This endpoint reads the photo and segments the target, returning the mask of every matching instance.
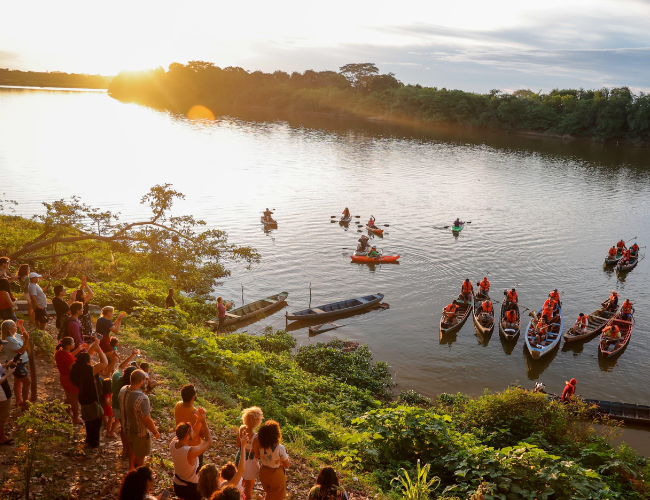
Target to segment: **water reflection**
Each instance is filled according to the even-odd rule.
[[[527,371],[528,380],[534,381],[538,380],[540,376],[544,373],[558,354],[559,349],[556,347],[549,353],[537,360],[533,359],[524,342],[523,346],[523,350]]]
[[[499,335],[499,336],[504,353],[509,356],[513,354],[512,353],[514,349],[517,344],[519,338],[519,334],[518,336],[511,340],[507,340],[503,335]]]
[[[439,333],[439,344],[445,344],[449,346],[451,349],[451,345],[457,341],[457,332],[447,333],[443,333],[441,330]]]
[[[614,367],[618,364],[619,360],[624,354],[628,347],[630,343],[629,341],[621,350],[620,353],[613,357],[605,357],[601,354],[599,346],[598,349],[598,362],[600,370],[604,372],[614,372]]]

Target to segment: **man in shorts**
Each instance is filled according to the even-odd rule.
[[[138,467],[143,465],[146,457],[151,453],[151,433],[154,439],[159,439],[160,435],[150,415],[150,405],[149,398],[142,392],[146,381],[146,373],[141,370],[136,370],[131,373],[130,386],[124,386],[119,393],[119,401],[121,420],[130,447],[129,462],[129,470],[134,470]]]
[[[38,330],[43,330],[48,321],[48,318],[46,310],[47,306],[47,299],[43,289],[37,284],[42,276],[34,271],[29,274],[30,282],[28,289],[33,308],[35,315],[35,325]],[[45,290],[50,286],[46,285]]]

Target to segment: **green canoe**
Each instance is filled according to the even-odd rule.
[[[464,228],[465,224],[460,225],[462,226],[452,226],[451,230],[453,231],[451,232],[460,232]]]

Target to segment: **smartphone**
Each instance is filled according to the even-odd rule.
[[[95,336],[97,339],[101,340],[103,337],[103,335],[101,334],[96,333]]]
[[[164,490],[161,495],[160,498],[160,500],[166,500],[169,498],[170,494],[169,490]]]

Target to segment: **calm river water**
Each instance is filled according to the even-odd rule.
[[[290,311],[307,307],[311,282],[314,306],[380,291],[391,309],[362,314],[338,322],[346,325],[334,334],[368,344],[377,359],[389,362],[399,386],[430,396],[443,392],[479,394],[485,389],[500,390],[513,383],[532,388],[534,381],[543,381],[551,392],[560,392],[569,377],[578,379],[578,392],[585,397],[650,404],[650,389],[646,380],[649,362],[650,261],[644,260],[623,279],[601,267],[607,248],[619,239],[637,237],[642,247],[650,240],[650,150],[499,135],[441,133],[405,127],[313,117],[220,117],[213,123],[194,123],[180,116],[115,101],[103,92],[76,92],[0,88],[0,192],[20,202],[16,212],[27,216],[42,210],[40,202],[77,195],[88,204],[122,213],[122,220],[134,220],[145,212],[138,199],[155,183],[171,183],[188,197],[174,209],[206,220],[209,226],[226,230],[232,243],[255,246],[262,254],[262,262],[249,270],[233,264],[218,293],[241,304],[241,286],[247,302],[286,290]],[[516,345],[504,345],[497,333],[480,343],[470,319],[456,336],[440,342],[438,325],[441,309],[458,294],[462,279],[480,280],[488,271],[494,296],[517,283],[521,303],[537,310],[551,289],[561,289],[566,322],[572,323],[579,312],[592,312],[612,289],[636,302],[636,324],[630,344],[619,360],[599,361],[597,340],[561,347],[539,362],[532,362],[520,337]],[[364,222],[371,213],[390,226],[378,244],[387,254],[401,254],[400,264],[373,267],[351,263],[349,256],[360,234],[353,223],[347,229],[329,221],[346,206]],[[261,209],[274,208],[279,228],[265,233],[259,221]],[[456,216],[472,222],[456,239],[451,232],[432,228],[450,223]],[[246,328],[257,333],[265,326],[284,327],[284,310]],[[639,431],[626,437],[650,455],[650,435]],[[327,340],[329,333],[310,339],[305,328],[292,331],[300,344]]]

